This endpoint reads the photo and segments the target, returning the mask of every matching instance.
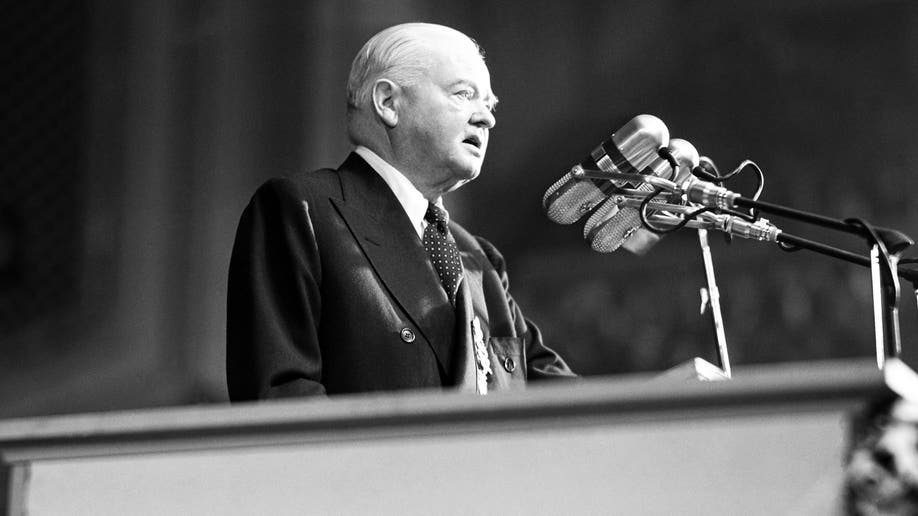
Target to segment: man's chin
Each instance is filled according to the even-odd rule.
[[[465,169],[461,174],[458,174],[459,179],[460,177],[461,185],[467,183],[477,178],[481,171],[480,167],[476,167],[474,168]]]
[[[460,188],[475,179],[479,174],[478,170],[477,172],[465,174],[457,179],[455,183],[448,188],[444,193],[452,192]]]

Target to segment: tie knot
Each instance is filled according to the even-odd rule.
[[[441,232],[446,230],[448,219],[448,213],[443,209],[432,203],[429,203],[427,212],[425,214],[424,219],[431,224],[436,224],[438,228]]]

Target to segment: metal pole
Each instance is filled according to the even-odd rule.
[[[699,242],[701,247],[707,283],[707,298],[710,307],[717,343],[717,355],[720,367],[727,378],[731,378],[731,369],[719,297],[719,290],[716,283],[712,257],[708,241],[706,229],[698,229]],[[705,308],[704,297],[705,288],[701,289],[703,294],[702,314]]]
[[[889,275],[890,284],[886,284],[882,267],[879,245],[875,244],[870,248],[870,264],[872,285],[877,356],[877,364],[880,369],[884,367],[886,359],[898,357],[901,352],[901,339],[898,310],[899,292],[899,280],[896,274]],[[890,265],[893,270],[897,269],[899,256],[895,254],[890,254]]]

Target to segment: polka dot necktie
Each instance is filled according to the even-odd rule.
[[[463,270],[458,249],[447,225],[448,221],[448,213],[434,204],[430,203],[424,218],[428,223],[424,231],[422,241],[431,261],[439,276],[444,289],[451,303],[455,306],[458,287]]]

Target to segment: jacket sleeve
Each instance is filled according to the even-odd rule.
[[[509,291],[509,279],[505,261],[503,257],[493,244],[480,237],[475,237],[489,261],[499,275],[503,289],[503,293],[510,310],[516,334],[522,337],[525,351],[527,369],[526,374],[527,380],[532,381],[553,378],[576,378],[577,376],[556,352],[544,344],[540,330],[533,322],[525,318],[520,308],[515,301]]]
[[[309,196],[288,179],[272,179],[258,189],[245,209],[239,223],[229,269],[227,309],[227,381],[230,399],[236,401],[293,396],[324,394],[325,390],[322,384],[322,363],[318,335],[321,306],[320,290],[321,266],[310,210]]]

